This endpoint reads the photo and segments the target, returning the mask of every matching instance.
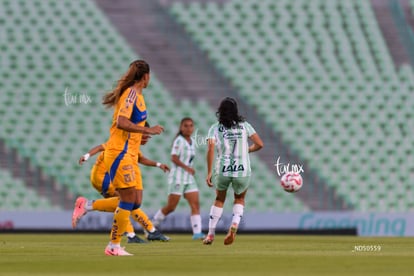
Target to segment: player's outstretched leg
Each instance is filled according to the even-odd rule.
[[[157,240],[162,241],[167,241],[171,239],[163,235],[160,231],[155,228],[152,222],[145,213],[146,212],[142,211],[139,207],[139,209],[135,209],[132,213],[132,218],[139,223],[140,223],[144,230],[144,233],[148,240],[151,241]]]

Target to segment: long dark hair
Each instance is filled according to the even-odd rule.
[[[181,129],[182,126],[184,122],[189,121],[193,122],[194,123],[193,119],[190,117],[186,117],[182,118],[182,119],[180,123],[179,129],[174,139],[178,137],[179,135],[183,136]]]
[[[245,121],[244,117],[238,114],[238,109],[236,100],[232,98],[228,97],[225,97],[221,102],[217,112],[216,111],[216,115],[220,124],[227,128],[230,128],[236,125],[241,122]]]
[[[124,91],[129,87],[133,85],[137,82],[141,81],[145,74],[150,73],[150,68],[147,62],[143,60],[134,60],[130,65],[128,70],[118,81],[117,85],[114,90],[104,95],[103,100],[103,104],[107,106],[107,107],[111,107],[117,104]]]

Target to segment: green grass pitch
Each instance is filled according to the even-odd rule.
[[[123,245],[135,256],[125,257],[110,257],[104,255],[103,251],[110,235],[98,234],[84,234],[0,234],[0,275],[147,275],[153,276],[164,275],[274,275],[414,275],[414,238],[367,238],[347,236],[297,236],[275,235],[257,235],[239,234],[232,246],[223,246],[224,235],[218,235],[213,245],[207,246],[198,241],[191,241],[191,235],[169,235],[173,239],[169,242],[154,242],[146,244],[128,244],[123,239]]]

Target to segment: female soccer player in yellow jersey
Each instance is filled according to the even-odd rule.
[[[104,96],[103,100],[103,104],[114,109],[112,124],[110,130],[110,135],[105,147],[104,156],[104,163],[109,174],[110,180],[119,193],[120,201],[115,213],[109,242],[104,251],[106,255],[119,256],[125,256],[132,255],[120,246],[122,236],[125,231],[128,224],[131,213],[136,220],[134,213],[141,205],[143,193],[143,188],[141,174],[140,170],[136,161],[139,153],[142,134],[156,135],[161,134],[164,130],[162,126],[158,125],[149,128],[144,126],[147,116],[147,112],[144,98],[142,94],[144,88],[148,86],[150,79],[150,67],[144,60],[136,60],[130,64],[128,71],[122,76],[114,90]]]
[[[105,199],[89,200],[84,197],[77,197],[72,217],[72,227],[75,228],[78,222],[87,212],[92,211],[114,212],[119,203],[119,194],[115,189],[109,179],[109,175],[106,171],[106,168],[103,161],[105,156],[101,153],[96,160],[94,165],[91,170],[90,180],[92,185]],[[136,210],[135,217],[146,231],[148,240],[155,240],[168,241],[169,239],[156,229],[145,213],[140,208]],[[139,152],[138,163],[148,166],[156,166],[165,172],[169,172],[170,171],[169,167],[165,164],[153,161],[147,158]],[[132,223],[129,221],[126,231],[128,243],[145,243],[145,241],[139,238],[135,233]],[[104,150],[105,145],[103,144],[90,149],[87,154],[83,155],[79,160],[79,164],[82,164],[94,155]],[[151,136],[146,135],[142,135],[141,145],[145,145]],[[150,127],[146,122],[145,126]]]

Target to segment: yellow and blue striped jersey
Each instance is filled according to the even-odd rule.
[[[147,118],[147,112],[145,102],[143,95],[139,94],[132,88],[128,88],[121,96],[114,110],[111,128],[110,129],[110,136],[106,144],[105,150],[123,152],[129,154],[134,157],[137,157],[140,150],[140,146],[142,137],[142,133],[133,133],[117,128],[117,121],[119,116],[123,116],[131,120],[131,122],[140,126],[144,126]]]

